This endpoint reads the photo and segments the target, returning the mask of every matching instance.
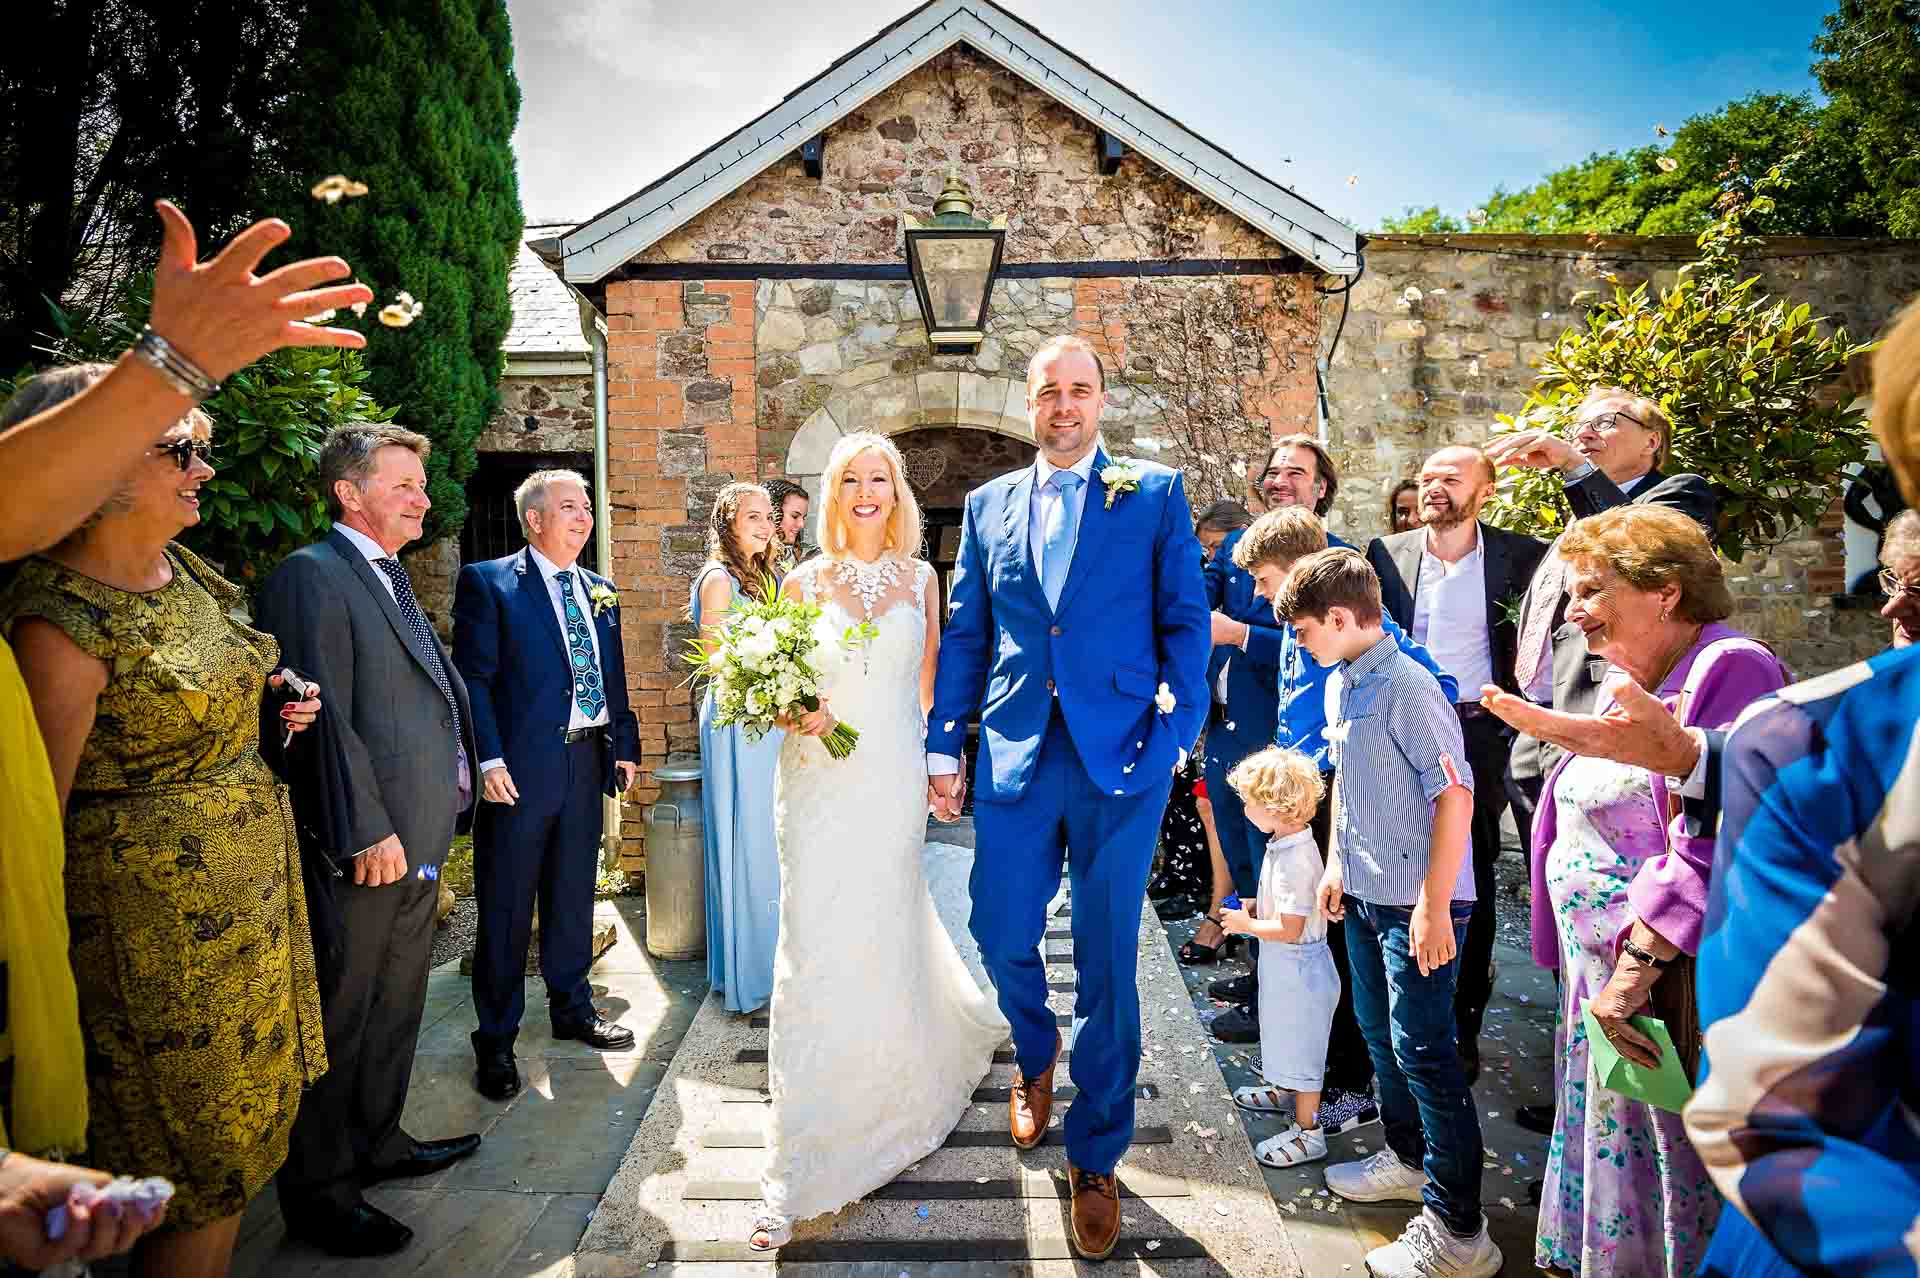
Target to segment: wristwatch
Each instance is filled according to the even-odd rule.
[[[1627,953],[1638,960],[1656,969],[1666,969],[1671,963],[1673,959],[1660,959],[1633,942],[1630,937],[1622,940],[1622,949]]]

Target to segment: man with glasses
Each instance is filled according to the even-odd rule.
[[[1658,403],[1619,387],[1596,387],[1586,395],[1566,439],[1546,430],[1521,431],[1489,439],[1484,452],[1494,467],[1517,467],[1559,473],[1574,517],[1584,518],[1627,503],[1668,505],[1698,521],[1712,536],[1717,518],[1717,499],[1704,476],[1687,473],[1668,475],[1661,470],[1671,446],[1671,425]],[[1557,555],[1557,543],[1542,558],[1521,604],[1513,676],[1521,694],[1534,703],[1572,714],[1592,714],[1607,661],[1589,656],[1582,628],[1566,621],[1568,565]],[[1523,854],[1531,858],[1530,838],[1534,812],[1545,778],[1566,752],[1561,747],[1522,733],[1514,738],[1506,780]],[[1518,1125],[1541,1134],[1553,1130],[1552,1107],[1523,1105],[1515,1111]],[[1677,789],[1684,794],[1704,793],[1704,767],[1696,766],[1694,775]]]

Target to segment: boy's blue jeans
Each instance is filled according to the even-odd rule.
[[[1456,901],[1450,906],[1457,958],[1423,977],[1409,943],[1412,909],[1374,904],[1347,895],[1345,928],[1355,1012],[1375,1067],[1382,1119],[1388,1145],[1407,1167],[1424,1168],[1430,1180],[1422,1193],[1426,1204],[1457,1237],[1475,1236],[1482,1226],[1481,1189],[1483,1146],[1478,1113],[1456,1049],[1453,999],[1461,949],[1473,903]]]

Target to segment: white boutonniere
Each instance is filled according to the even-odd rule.
[[[617,593],[607,585],[596,583],[590,586],[588,592],[593,608],[593,615],[597,618],[608,609],[617,607],[619,601]]]
[[[1167,683],[1163,682],[1159,685],[1154,701],[1161,713],[1168,715],[1172,714],[1177,704],[1177,700]]]
[[[1138,490],[1142,476],[1140,471],[1130,463],[1113,463],[1102,469],[1100,477],[1106,488],[1105,507],[1110,510],[1119,496]]]

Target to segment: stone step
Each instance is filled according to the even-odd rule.
[[[765,1064],[768,1059],[768,1050],[763,1048],[738,1049],[733,1058],[736,1064]],[[1015,1055],[1011,1048],[997,1050],[992,1058],[993,1064],[1011,1064],[1015,1062]],[[1059,1059],[1064,1065],[1072,1055],[1070,1050],[1062,1050]]]
[[[1046,1198],[1064,1199],[1071,1196],[1065,1179],[1038,1171],[1023,1169],[1020,1175],[959,1180],[899,1179],[869,1195],[868,1201],[913,1201],[920,1202]],[[1192,1196],[1187,1178],[1123,1169],[1118,1176],[1122,1198],[1154,1199]],[[710,1201],[760,1201],[761,1185],[757,1180],[690,1181],[682,1195],[684,1199]]]
[[[1075,1260],[1064,1236],[1057,1238],[842,1241],[831,1239],[792,1242],[777,1251],[779,1264],[885,1265],[954,1262],[1006,1263],[1024,1261]],[[685,1242],[669,1241],[660,1252],[661,1263],[768,1264],[770,1255],[753,1251],[745,1242]],[[1110,1259],[1148,1261],[1209,1258],[1207,1247],[1193,1239],[1179,1236],[1154,1239],[1130,1238],[1123,1235]]]
[[[754,1015],[749,1022],[749,1028],[759,1030],[770,1029],[770,1018],[766,1015]],[[1056,1014],[1056,1025],[1063,1027],[1070,1026],[1074,1019],[1071,1014]]]
[[[732,1104],[771,1104],[770,1092],[765,1088],[757,1088],[735,1094],[721,1095],[722,1102]],[[971,1099],[976,1103],[1005,1103],[1011,1099],[1011,1086],[983,1086],[974,1092]],[[1158,1087],[1152,1083],[1143,1083],[1134,1088],[1136,1100],[1152,1100],[1161,1096]],[[1077,1088],[1071,1084],[1055,1087],[1054,1097],[1055,1103],[1068,1102],[1077,1097]]]
[[[765,1147],[765,1133],[761,1131],[715,1129],[702,1133],[699,1144],[706,1149],[759,1149]],[[987,1148],[1014,1147],[1011,1133],[1001,1128],[992,1130],[956,1130],[950,1133],[941,1148]],[[1169,1144],[1172,1140],[1170,1129],[1159,1125],[1136,1126],[1131,1144],[1135,1146]],[[1065,1145],[1064,1129],[1055,1127],[1047,1132],[1042,1145]]]

